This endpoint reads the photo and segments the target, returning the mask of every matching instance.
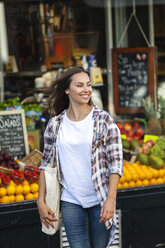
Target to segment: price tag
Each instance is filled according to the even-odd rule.
[[[92,86],[98,86],[103,85],[103,81],[102,72],[100,67],[91,67],[90,70],[90,75]]]
[[[121,134],[121,138],[123,139],[127,139],[126,135],[125,134]]]
[[[144,144],[147,140],[151,140],[156,141],[159,137],[160,136],[152,135],[146,134],[148,135],[144,135]]]

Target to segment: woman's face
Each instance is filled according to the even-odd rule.
[[[92,89],[90,79],[88,75],[89,74],[84,73],[83,71],[72,76],[71,81],[69,88],[65,90],[65,92],[68,96],[71,103],[74,104],[74,103],[79,104],[87,104],[89,101],[92,93]]]

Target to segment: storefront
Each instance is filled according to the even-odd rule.
[[[124,173],[119,184],[117,204],[118,229],[113,247],[128,248],[164,247],[165,240],[161,230],[164,225],[158,223],[164,221],[165,203],[164,199],[165,173],[165,122],[165,88],[164,84],[165,72],[164,60],[165,56],[164,13],[165,9],[165,0],[83,0],[74,0],[64,1],[56,0],[30,1],[22,0],[18,1],[4,0],[0,5],[0,116],[3,124],[11,114],[7,111],[13,109],[14,116],[21,119],[23,123],[19,129],[15,128],[8,144],[5,133],[10,133],[10,127],[0,129],[0,147],[19,164],[20,174],[12,173],[14,167],[9,166],[9,157],[5,167],[2,158],[0,162],[0,171],[1,175],[0,188],[0,218],[4,219],[0,226],[0,237],[3,233],[0,245],[5,246],[6,235],[7,229],[12,240],[7,242],[6,248],[12,245],[22,248],[24,241],[22,237],[19,243],[13,234],[19,232],[21,236],[25,230],[28,238],[31,234],[35,247],[68,247],[64,228],[53,239],[49,239],[40,232],[40,222],[37,210],[36,203],[38,188],[38,166],[40,162],[43,149],[43,133],[49,117],[42,112],[46,102],[46,96],[29,93],[31,89],[46,87],[65,70],[73,66],[80,65],[90,72],[94,91],[93,98],[94,103],[110,112],[120,129],[123,141]],[[18,141],[17,146],[14,146],[13,135],[18,136],[22,137]],[[14,184],[9,188],[11,178]],[[21,147],[22,139],[25,145]],[[17,150],[20,145],[20,154]],[[30,169],[26,165],[34,167]],[[20,161],[24,163],[21,167]],[[159,225],[159,229],[154,227]]]

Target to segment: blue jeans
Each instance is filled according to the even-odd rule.
[[[71,203],[65,201],[61,201],[61,205],[64,224],[67,236],[70,246],[70,248],[106,248],[106,247],[108,243],[110,234],[110,230],[106,230],[105,223],[99,223],[100,217],[101,206],[97,205],[93,207],[87,208],[83,208],[79,205]]]

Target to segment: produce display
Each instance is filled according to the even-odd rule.
[[[144,111],[147,122],[147,126],[146,133],[156,135],[165,135],[165,99],[161,96],[159,96],[158,101],[158,107],[155,106],[153,100],[149,95],[145,100],[144,98],[142,102],[144,109]]]
[[[37,199],[38,197],[38,193],[39,185],[38,187],[39,173],[40,173],[38,168],[33,168],[30,166],[25,166],[25,170],[24,171],[14,170],[11,172],[1,172],[0,170],[0,203],[8,203],[18,201],[30,200]]]
[[[120,130],[121,134],[124,134],[125,135],[127,140],[129,141],[133,139],[138,140],[142,142],[143,142],[144,132],[144,125],[142,125],[138,122],[131,122],[128,121],[124,122],[116,122],[117,125]]]
[[[161,137],[159,137],[155,142],[153,141],[148,141],[140,147],[138,151],[137,160],[138,160],[142,163],[146,165],[149,165],[157,169],[161,168],[161,167],[165,166],[165,137],[163,136]]]
[[[118,188],[123,188],[143,186],[165,183],[165,136],[153,136],[157,138],[155,140],[151,139],[148,140],[144,143],[139,142],[139,140],[131,139],[133,140],[122,139],[123,144],[124,172],[120,180]],[[135,159],[133,163],[131,161],[133,155]]]
[[[40,162],[34,166],[35,165],[31,165],[25,164],[22,168],[19,163],[23,164],[22,162],[14,160],[14,158],[7,154],[3,151],[1,149],[0,154],[0,203],[8,203],[17,201],[30,200],[37,199],[39,186],[38,185],[40,171],[38,165],[39,167]]]
[[[123,175],[120,180],[119,183],[118,188],[125,188],[134,187],[145,186],[149,185],[160,184],[165,183],[165,167],[162,168],[158,170],[159,169],[155,169],[150,166],[147,166],[142,164],[138,161],[132,164],[130,162],[126,161],[124,161],[124,170]]]
[[[28,164],[25,163],[23,167],[20,165],[20,161],[15,160],[15,159],[4,151],[0,150],[0,203],[8,203],[16,201],[30,200],[38,198],[38,191],[39,185],[38,187],[39,174],[40,172],[38,167],[40,163],[36,163],[35,165]],[[28,130],[29,124],[29,119],[33,119],[33,128],[35,128],[35,121],[39,119],[42,113],[42,108],[37,104],[22,104],[19,97],[8,99],[0,103],[0,111],[24,109],[25,113],[27,128]]]
[[[151,97],[148,97],[142,101],[145,113],[146,121],[141,119],[118,121],[116,122],[122,135],[124,166],[124,172],[119,182],[118,189],[133,187],[140,187],[165,183],[165,136],[160,135],[164,135],[165,125],[165,103],[164,99],[159,99],[159,114],[155,108]],[[3,151],[0,150],[0,204],[20,201],[37,199],[39,187],[38,183],[40,174],[39,167],[42,155],[41,152],[34,151],[20,161],[16,161],[13,157]],[[30,127],[29,118],[35,120],[41,113],[42,109],[36,104],[27,104],[25,105],[21,104],[19,98],[12,98],[14,99],[9,99],[2,103],[0,103],[0,110],[23,108],[25,111],[26,120],[27,127]],[[157,135],[152,139],[153,136],[146,139],[146,134]]]
[[[4,101],[0,103],[0,111],[6,110],[19,109],[24,109],[25,111],[25,113],[31,111],[38,112],[36,113],[41,112],[42,110],[42,106],[41,108],[39,104],[30,104],[32,103],[26,104],[22,104],[19,97],[14,97],[16,98],[11,98]],[[35,114],[37,115],[39,114]]]
[[[161,124],[159,120],[159,114],[157,110],[154,105],[152,98],[149,95],[147,98],[143,99],[142,103],[144,108],[145,114],[147,121],[147,128],[146,133],[156,135],[161,135],[162,133],[162,129]]]
[[[27,130],[34,130],[35,128],[35,122],[39,119],[42,114],[42,108],[39,104],[35,103],[22,104],[19,97],[14,97],[16,98],[12,98],[5,100],[6,101],[0,103],[0,111],[7,110],[13,110],[24,109],[25,113],[26,122]]]

